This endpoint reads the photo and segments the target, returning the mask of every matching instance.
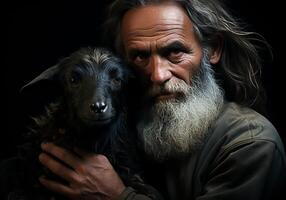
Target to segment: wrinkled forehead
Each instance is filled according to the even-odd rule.
[[[186,12],[183,7],[179,4],[175,2],[166,2],[158,4],[148,4],[144,6],[137,7],[127,11],[123,17],[121,25],[121,34],[125,37],[130,35],[137,31],[141,31],[148,30],[154,28],[163,29],[169,26],[175,26],[177,25],[181,27],[184,26],[188,26],[191,22]]]

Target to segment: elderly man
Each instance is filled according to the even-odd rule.
[[[111,6],[111,15],[108,22],[109,33],[115,33],[114,40],[115,48],[130,65],[137,75],[143,94],[140,100],[140,114],[137,124],[139,143],[147,158],[146,163],[159,164],[147,175],[149,183],[160,189],[165,198],[174,200],[207,199],[277,199],[285,183],[286,165],[284,148],[277,132],[270,122],[251,108],[258,110],[262,91],[257,75],[260,69],[259,59],[255,46],[250,42],[260,36],[253,33],[243,31],[219,1],[213,0],[118,0]],[[45,187],[75,199],[149,199],[124,185],[106,158],[101,155],[83,155],[80,160],[64,150],[52,144],[42,145],[44,151],[54,155],[72,168],[66,168],[45,153],[40,155],[40,161],[54,172],[67,180],[71,184],[65,185],[42,178],[40,180]]]

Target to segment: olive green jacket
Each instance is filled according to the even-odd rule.
[[[271,123],[265,118],[251,109],[240,106],[234,103],[225,103],[220,115],[210,130],[209,135],[200,150],[184,159],[173,159],[164,163],[158,171],[153,171],[151,183],[163,175],[164,179],[160,178],[160,185],[152,184],[158,188],[166,188],[160,191],[166,199],[175,200],[250,200],[276,199],[281,198],[282,193],[286,188],[286,165],[285,150],[277,132]],[[120,197],[119,200],[147,200],[149,197],[138,194],[133,188],[127,187]]]

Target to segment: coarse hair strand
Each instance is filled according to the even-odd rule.
[[[221,0],[172,0],[182,6],[186,11],[193,24],[195,32],[204,48],[216,48],[221,42],[222,52],[220,62],[214,66],[214,70],[219,83],[225,91],[225,96],[227,100],[251,107],[260,112],[264,112],[265,97],[265,93],[260,80],[261,76],[262,65],[261,57],[259,53],[260,48],[265,47],[271,53],[270,46],[260,34],[244,30],[243,24],[229,12],[227,8]],[[124,15],[128,10],[149,4],[155,4],[170,1],[170,0],[116,0],[110,7],[108,20],[105,25],[106,29],[105,35],[109,41],[109,45],[113,47],[122,56],[124,52],[120,38],[120,31],[121,21]]]

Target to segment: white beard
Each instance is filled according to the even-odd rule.
[[[202,60],[199,72],[193,77],[191,86],[187,84],[181,79],[173,78],[165,84],[165,90],[172,92],[177,91],[184,95],[179,97],[180,98],[156,102],[144,115],[137,125],[140,141],[143,145],[144,151],[150,156],[158,161],[163,161],[169,158],[173,158],[184,155],[190,154],[194,152],[202,145],[211,125],[217,117],[223,104],[223,93],[216,82],[209,62],[205,53]]]

